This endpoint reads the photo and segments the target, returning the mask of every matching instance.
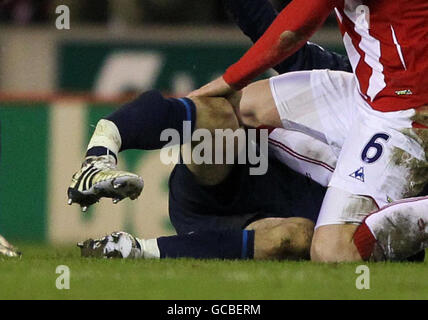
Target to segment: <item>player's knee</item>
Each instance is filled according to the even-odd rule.
[[[291,245],[292,255],[297,259],[310,259],[310,251],[314,229],[314,223],[307,219],[302,218],[299,222],[293,225],[294,229],[292,233],[292,247]]]
[[[192,101],[195,103],[197,116],[196,127],[210,130],[212,133],[216,129],[229,129],[236,130],[239,126],[238,120],[234,111],[233,107],[227,99],[219,97],[191,97]]]
[[[310,255],[310,249],[312,240],[314,225],[312,221],[302,218],[301,221],[282,224],[274,228],[272,231],[275,241],[272,241],[272,245],[270,248],[270,255],[274,258],[294,260],[309,259]]]
[[[243,96],[240,103],[240,107],[239,111],[240,111],[241,120],[246,126],[255,127],[259,127],[262,123],[263,119],[262,113],[259,107],[260,107],[255,100],[247,96]]]
[[[244,89],[241,96],[239,108],[241,120],[245,125],[253,127],[258,127],[262,125],[272,125],[272,108],[276,111],[276,108],[271,94],[269,82],[267,79],[253,83]]]
[[[338,262],[349,262],[362,260],[358,252],[358,251],[353,243],[353,235],[357,226],[353,225],[330,225],[328,226],[321,227],[315,231],[312,241],[310,253],[311,260],[315,262],[333,263]]]
[[[326,263],[333,262],[338,262],[337,250],[337,246],[335,245],[328,245],[315,242],[313,240],[310,251],[310,255],[311,261],[318,262],[322,262]]]

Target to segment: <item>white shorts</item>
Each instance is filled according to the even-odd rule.
[[[301,132],[277,128],[272,131],[269,135],[269,157],[273,157],[297,172],[310,178],[323,186],[327,187],[329,184],[336,166],[337,156],[331,150],[327,144],[316,139]]]
[[[336,167],[328,184],[329,190],[323,204],[316,227],[332,224],[360,223],[370,211],[366,198],[372,198],[380,208],[393,201],[417,195],[422,189],[428,179],[428,166],[423,144],[412,129],[412,117],[416,114],[414,109],[395,112],[381,112],[373,110],[365,101],[360,94],[353,74],[339,71],[320,70],[289,73],[271,78],[270,83],[272,95],[285,130],[303,133],[320,142],[330,150],[325,152],[336,159],[329,159],[330,163],[337,161]],[[342,198],[339,202],[337,196]]]

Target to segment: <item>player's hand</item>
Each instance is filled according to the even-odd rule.
[[[216,79],[205,85],[199,89],[196,90],[192,92],[187,96],[190,97],[195,97],[199,96],[212,97],[227,97],[235,93],[235,91],[232,87],[227,84],[223,78],[224,77],[220,77]]]

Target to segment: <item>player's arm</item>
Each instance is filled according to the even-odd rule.
[[[282,11],[264,34],[246,54],[236,63],[229,67],[223,77],[227,84],[236,89],[240,89],[244,87],[253,79],[269,68],[274,66],[289,57],[305,44],[310,37],[320,28],[334,7],[338,4],[339,0],[319,0],[315,1],[299,0],[294,0]]]
[[[317,29],[321,27],[332,10],[341,0],[319,0],[315,1],[299,0],[294,0],[281,12],[264,34],[237,63],[228,68],[224,76],[195,91],[190,95],[219,96],[223,96],[231,94],[234,90],[238,90],[244,87],[253,79],[268,69],[278,64],[285,59],[289,57],[306,44],[307,40],[314,34]]]
[[[252,42],[256,42],[266,31],[274,21],[278,14],[272,4],[267,0],[224,0],[225,9],[244,34],[251,39]],[[294,54],[277,65],[273,67],[279,74],[295,71],[322,69],[339,70],[341,71],[352,72],[352,68],[347,56],[341,55],[325,49],[314,43],[307,42]]]

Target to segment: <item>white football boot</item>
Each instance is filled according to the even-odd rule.
[[[21,256],[21,252],[20,252],[13,246],[2,236],[0,234],[0,255],[3,255],[9,257],[19,257]]]
[[[86,212],[89,206],[97,202],[103,197],[112,198],[114,205],[121,200],[128,197],[132,200],[138,198],[142,191],[144,184],[143,179],[138,175],[128,172],[117,170],[116,161],[114,157],[110,155],[104,155],[102,156],[90,156],[85,159],[80,170],[73,175],[71,184],[68,190],[68,204],[78,203],[82,207],[82,211]]]
[[[156,239],[145,240],[137,238],[126,232],[118,231],[99,239],[89,239],[83,242],[78,243],[77,245],[81,250],[81,256],[84,257],[107,258],[115,258],[134,259],[143,258],[147,259],[152,258],[159,258],[160,255]]]

